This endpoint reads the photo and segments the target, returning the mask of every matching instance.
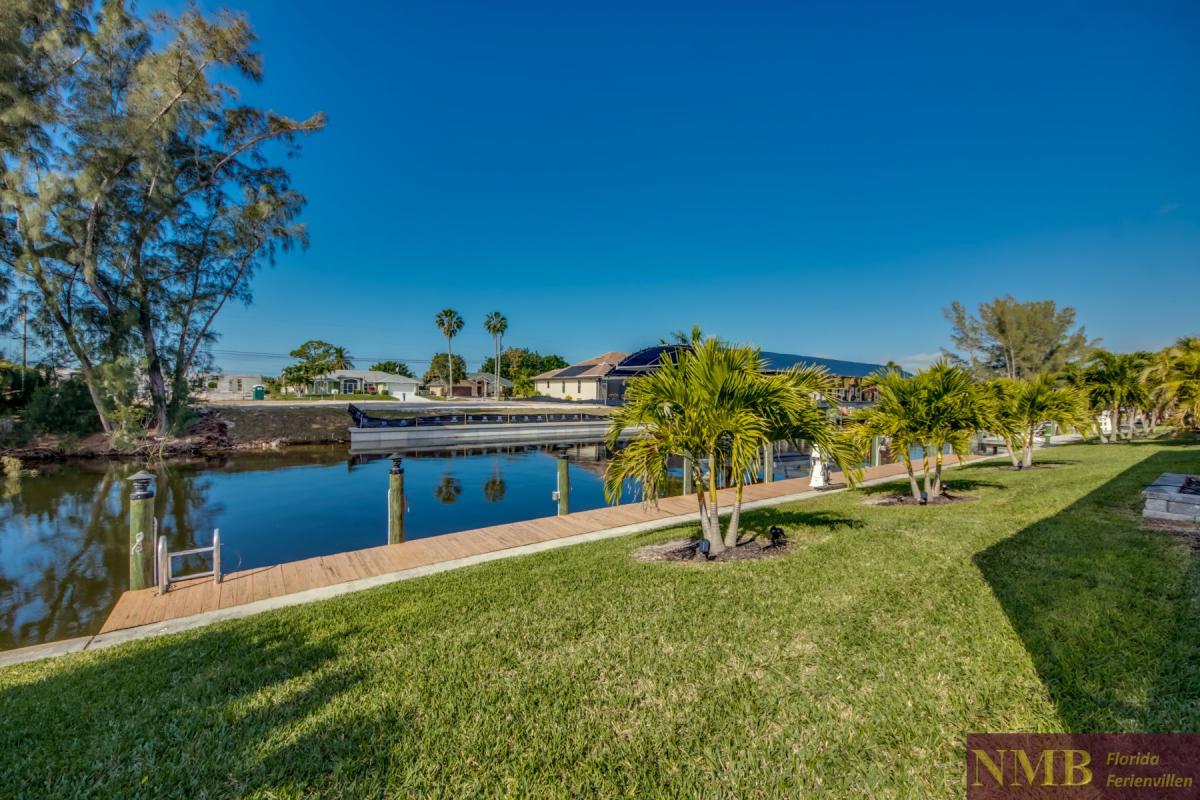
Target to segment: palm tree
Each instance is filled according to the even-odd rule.
[[[803,437],[824,444],[853,477],[854,462],[845,455],[853,449],[836,438],[836,425],[819,407],[819,390],[828,390],[827,379],[819,371],[798,371],[774,375],[763,374],[758,349],[724,344],[713,338],[697,340],[691,347],[663,354],[659,369],[628,382],[624,405],[614,414],[607,441],[614,451],[626,428],[640,425],[644,433],[619,451],[606,469],[606,494],[610,502],[617,502],[627,479],[639,485],[643,502],[654,502],[667,490],[667,459],[676,455],[691,463],[702,532],[712,555],[737,544],[743,488],[749,476],[757,472],[764,444],[777,438]],[[718,476],[726,473],[737,490],[729,525],[722,537],[719,520]]]
[[[1181,425],[1200,431],[1200,337],[1182,337],[1171,346],[1156,354],[1152,362],[1145,370],[1144,377],[1151,392],[1157,410],[1166,418],[1178,419]]]
[[[1108,409],[1112,423],[1111,442],[1119,441],[1123,409],[1128,408],[1135,414],[1137,409],[1144,409],[1150,405],[1150,398],[1142,378],[1148,361],[1145,355],[1140,353],[1116,354],[1105,351],[1096,351],[1083,373],[1084,384],[1087,388],[1091,404],[1094,409]],[[1131,419],[1130,430],[1131,438],[1133,425]],[[1101,431],[1100,438],[1105,441],[1104,435]]]
[[[1000,427],[1004,427],[1015,467],[1030,467],[1033,463],[1033,446],[1038,427],[1049,422],[1063,429],[1087,430],[1093,424],[1086,393],[1075,386],[1063,385],[1052,375],[1042,374],[1023,380],[1001,379],[997,380],[1001,401],[996,408]],[[995,423],[988,427],[998,433]]]
[[[340,346],[332,346],[330,353],[330,369],[335,370],[345,370],[354,368],[352,357],[348,352],[347,348]]]
[[[942,478],[944,451],[947,445],[960,460],[967,454],[971,437],[978,430],[997,426],[991,393],[976,383],[965,369],[940,361],[913,376],[906,376],[897,370],[887,370],[867,378],[864,386],[876,389],[878,400],[874,406],[855,412],[850,421],[850,435],[863,452],[874,437],[887,437],[891,444],[890,451],[904,461],[913,499],[921,503],[943,491]],[[918,484],[910,451],[918,445],[923,451],[923,487]]]
[[[499,401],[501,392],[500,385],[500,371],[501,349],[503,336],[507,329],[507,319],[497,310],[488,314],[485,320],[485,329],[493,336],[495,353],[495,399]]]
[[[939,360],[922,372],[919,376],[926,413],[923,454],[925,465],[925,489],[928,497],[943,493],[942,480],[944,452],[947,444],[960,461],[967,455],[972,434],[995,423],[991,395],[978,384],[966,369]],[[934,455],[934,467],[931,475],[929,468],[930,453]]]
[[[919,376],[906,376],[899,370],[889,369],[868,377],[864,382],[864,387],[876,389],[877,400],[873,406],[855,411],[850,418],[849,433],[861,450],[865,451],[874,437],[886,438],[889,442],[889,452],[894,461],[898,456],[904,462],[913,500],[922,501],[921,490],[916,478],[910,451],[916,446],[923,445],[926,426],[923,389]]]
[[[435,317],[435,323],[442,334],[446,337],[448,358],[447,397],[453,397],[454,375],[454,368],[452,356],[452,339],[463,329],[463,320],[457,311],[448,308],[439,312]]]

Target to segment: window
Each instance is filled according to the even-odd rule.
[[[566,389],[566,382],[562,380],[561,385],[561,390],[565,395]]]
[[[581,381],[577,381],[576,395],[577,393],[578,395],[581,391],[582,382]]]

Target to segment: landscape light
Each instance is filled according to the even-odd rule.
[[[771,546],[780,546],[786,543],[786,538],[784,530],[778,526],[771,526],[768,531],[771,543]]]

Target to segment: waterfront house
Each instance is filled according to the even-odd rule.
[[[464,398],[486,398],[495,396],[495,375],[491,373],[473,372],[455,381],[452,396]],[[427,393],[437,397],[447,397],[445,380],[441,378],[435,378],[426,384]],[[510,395],[512,391],[512,381],[500,377],[500,396]]]
[[[763,351],[760,355],[766,372],[779,372],[796,367],[823,366],[834,379],[835,386],[831,400],[845,414],[855,408],[871,404],[874,400],[875,391],[861,386],[867,377],[886,368],[880,364],[848,361],[818,357]],[[612,367],[603,379],[602,399],[608,405],[622,405],[627,380],[658,368],[663,357],[672,358],[688,345],[673,344],[648,347],[628,355]]]
[[[317,395],[360,394],[389,395],[402,400],[410,399],[416,395],[419,385],[417,379],[374,370],[358,370],[349,369],[333,371],[313,380],[309,387],[309,393]]]
[[[606,378],[619,363],[630,354],[622,352],[609,352],[566,367],[541,373],[533,378],[535,392],[539,395],[561,399],[597,401],[604,399],[604,382]]]

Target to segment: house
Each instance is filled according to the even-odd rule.
[[[264,380],[262,374],[250,374],[212,373],[197,376],[193,381],[193,389],[197,397],[207,400],[225,400],[252,399],[254,387],[264,385]]]
[[[604,380],[615,367],[630,354],[622,352],[609,352],[566,367],[541,373],[533,378],[535,392],[539,395],[561,399],[598,401],[604,398]]]
[[[483,398],[495,397],[495,375],[491,373],[474,372],[455,382],[452,397]],[[427,382],[426,387],[429,394],[439,397],[447,397],[445,380],[440,378]],[[501,395],[511,394],[513,383],[507,379],[500,378]]]
[[[374,370],[358,370],[348,369],[333,371],[312,381],[309,388],[311,394],[322,395],[353,394],[366,394],[389,395],[405,401],[417,395],[419,382],[414,378],[392,374]]]
[[[869,376],[885,369],[885,365],[764,351],[760,355],[765,372],[780,372],[796,367],[818,366],[823,368],[834,378],[834,389],[829,400],[845,413],[853,408],[874,403],[875,390],[862,387],[863,381]],[[608,405],[623,405],[626,381],[658,368],[664,355],[672,360],[677,352],[687,349],[687,345],[673,344],[648,347],[627,356],[614,365],[604,378],[602,400]]]

